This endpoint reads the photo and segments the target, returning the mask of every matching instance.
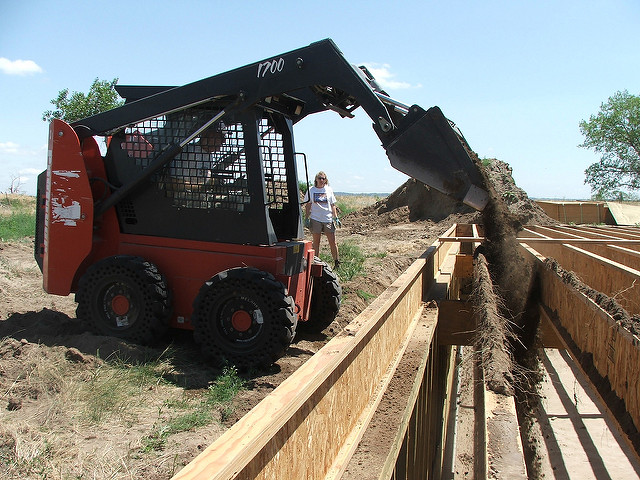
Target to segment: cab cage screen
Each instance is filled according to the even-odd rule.
[[[177,207],[204,209],[220,208],[242,212],[250,200],[247,182],[247,162],[244,146],[244,133],[241,123],[217,123],[184,146],[183,150],[164,168],[150,179],[164,195],[173,200],[173,205]],[[124,140],[120,139],[120,147],[137,167],[146,168],[166,145],[179,143],[216,114],[209,109],[188,109],[190,110],[165,115],[141,122],[125,129]]]
[[[263,160],[267,203],[270,209],[283,210],[289,203],[287,184],[287,173],[282,135],[273,128],[266,119],[262,119],[259,124],[260,144],[260,153]]]

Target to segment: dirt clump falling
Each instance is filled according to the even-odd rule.
[[[538,329],[539,319],[533,307],[536,286],[532,262],[525,259],[521,252],[517,236],[526,224],[550,225],[558,223],[546,215],[539,206],[530,200],[524,191],[516,187],[507,164],[496,160],[481,162],[475,156],[474,160],[481,171],[489,198],[488,204],[481,214],[485,240],[477,253],[477,263],[482,264],[485,256],[489,274],[486,280],[474,267],[474,282],[485,281],[489,287],[482,287],[487,298],[484,302],[492,302],[497,306],[491,323],[486,321],[486,315],[477,315],[485,311],[477,307],[479,287],[474,290],[478,327],[476,345],[481,352],[488,387],[499,393],[515,395],[522,436],[527,439],[535,439],[535,427],[534,412],[539,403],[538,386],[542,378],[540,362],[534,344]],[[524,445],[527,467],[533,478],[538,478],[540,465],[535,441],[525,441]],[[488,290],[492,287],[496,290],[493,294]],[[491,355],[485,351],[493,348]]]
[[[526,223],[547,224],[555,223],[527,196],[526,192],[515,185],[509,165],[496,159],[481,161],[473,153],[472,157],[481,172],[489,199],[481,218],[485,240],[476,253],[474,272],[474,289],[472,299],[477,320],[476,346],[480,352],[488,388],[498,393],[515,395],[515,383],[529,382],[521,378],[523,369],[518,365],[527,349],[521,346],[532,346],[537,324],[532,327],[526,324],[532,320],[527,314],[527,304],[533,284],[533,267],[520,252],[517,236]],[[518,349],[518,360],[514,357]]]
[[[495,392],[510,396],[514,394],[513,385],[513,365],[511,353],[505,346],[509,344],[513,335],[505,318],[500,312],[501,300],[494,292],[486,258],[482,253],[478,253],[474,266],[472,301],[477,321],[476,347],[480,354],[480,360],[484,368],[484,378],[488,388]]]
[[[506,164],[501,165],[494,161],[482,163],[476,157],[475,161],[481,171],[486,189],[490,198],[482,214],[482,220],[485,240],[480,248],[488,263],[488,268],[496,293],[502,300],[501,314],[514,324],[516,336],[524,327],[524,312],[532,285],[533,276],[531,263],[526,260],[520,251],[517,235],[523,228],[523,224],[535,218],[547,219],[548,223],[553,221],[542,212],[541,216],[523,191],[515,189],[515,184],[510,185],[509,195],[505,195],[505,176],[510,176],[512,170],[504,168]],[[514,202],[512,195],[516,195],[518,200]],[[518,205],[516,209],[510,207],[510,205]],[[508,204],[506,197],[511,199]]]

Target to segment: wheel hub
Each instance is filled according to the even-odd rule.
[[[234,329],[241,332],[246,332],[251,328],[252,322],[252,317],[247,311],[243,310],[237,310],[232,314],[231,323]]]
[[[111,307],[116,316],[124,316],[129,312],[130,308],[130,304],[129,299],[125,296],[120,294],[113,297],[111,301]]]

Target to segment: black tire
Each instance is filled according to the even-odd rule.
[[[195,339],[200,345],[204,355],[219,366],[226,362],[234,364],[240,368],[262,368],[270,366],[274,361],[281,357],[294,338],[296,326],[295,304],[293,298],[287,294],[286,287],[269,273],[253,268],[234,268],[217,274],[202,286],[194,302],[194,310],[192,318]]]
[[[321,263],[323,267],[321,277],[313,277],[312,296],[310,310],[309,320],[305,322],[298,322],[298,331],[310,333],[320,333],[333,322],[338,313],[341,301],[342,289],[336,275],[326,263],[316,259],[316,263]]]
[[[78,305],[76,312],[77,318],[86,322],[90,329],[98,334],[115,337],[145,345],[150,345],[158,341],[167,332],[171,313],[171,298],[165,277],[158,271],[157,267],[140,257],[120,255],[103,259],[90,267],[80,280],[75,298]]]

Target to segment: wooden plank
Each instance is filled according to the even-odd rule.
[[[544,308],[540,307],[539,310],[540,320],[540,324],[538,333],[538,337],[535,345],[540,348],[557,348],[561,349],[566,348],[564,343],[558,334],[552,322]]]
[[[469,254],[457,254],[456,257],[454,271],[454,276],[462,278],[473,278],[473,256]]]
[[[391,383],[394,392],[393,397],[384,396],[375,412],[371,423],[372,427],[366,430],[355,454],[350,460],[345,474],[341,477],[345,480],[354,479],[361,479],[364,474],[373,470],[379,472],[380,478],[389,478],[391,473],[395,468],[396,460],[400,455],[413,410],[415,406],[429,360],[437,319],[437,308],[427,308],[417,320],[414,334],[408,338],[407,347],[398,363],[402,365],[401,371],[394,371]],[[370,448],[375,448],[376,455],[372,458],[369,454]],[[390,419],[396,419],[395,423]]]
[[[536,417],[539,427],[535,429],[543,440],[535,443],[535,453],[537,461],[536,478],[557,479],[578,478],[582,480],[639,478],[640,472],[640,463],[636,461],[632,450],[612,421],[611,414],[569,350],[563,349],[544,349],[539,352],[541,381],[537,392],[541,399],[536,409]]]
[[[548,216],[561,222],[568,223],[601,223],[606,221],[607,215],[604,202],[565,202],[543,201],[535,201],[545,212]]]
[[[457,300],[448,300],[444,299],[439,302],[438,319],[438,342],[442,345],[473,345],[476,328],[476,323],[473,317],[472,306],[470,302]]]
[[[640,393],[636,382],[628,380],[640,378],[640,339],[616,323],[610,315],[587,297],[562,281],[558,275],[542,265],[543,255],[530,247],[525,250],[539,261],[538,270],[541,280],[541,302],[557,329],[565,334],[579,352],[574,355],[589,354],[593,361],[593,366],[602,378],[608,378],[612,391],[620,398],[624,400],[627,411],[637,430],[640,425]]]
[[[403,361],[403,382],[406,382],[407,364],[411,359],[416,366],[409,371],[419,373],[422,363],[426,363],[437,320],[437,309],[431,309],[427,311],[420,309],[409,327],[404,341],[391,365],[381,381],[376,394],[367,405],[363,411],[356,427],[352,430],[335,459],[324,480],[332,480],[342,478],[345,471],[368,426],[373,418],[389,384],[395,377],[399,364]],[[417,357],[409,355],[415,353],[418,348],[423,354]],[[385,415],[391,414],[387,406],[384,410]],[[378,442],[384,440],[377,435]],[[395,400],[398,395],[394,395]],[[415,333],[418,328],[417,336]],[[408,347],[410,351],[406,352]]]
[[[622,227],[604,226],[581,226],[579,230],[593,233],[597,233],[615,238],[626,239],[633,239],[637,240],[640,239],[640,227],[630,227],[626,228]],[[640,253],[640,245],[626,245],[625,248]]]
[[[532,237],[518,237],[517,239],[519,243],[568,244],[596,244],[629,245],[640,245],[640,240],[632,239],[613,239],[609,240],[580,238],[554,238]],[[483,242],[486,238],[482,237],[440,237],[438,241],[445,243]]]
[[[591,370],[592,366],[585,367],[580,360],[584,353],[579,347],[565,327],[566,321],[550,310],[549,306],[541,303],[540,308],[545,311],[545,315],[549,318],[550,324],[555,330],[563,346],[559,349],[569,352],[576,367],[584,377],[588,378],[599,404],[602,408],[613,421],[614,426],[627,448],[626,453],[629,457],[629,461],[636,464],[640,463],[640,445],[634,443],[629,426],[622,425],[619,421],[621,416],[620,412],[614,413],[611,407],[611,397],[608,391],[603,393],[597,387],[598,382],[587,369]],[[620,356],[624,361],[622,371],[618,372],[617,378],[627,378],[624,366],[632,366],[634,361],[639,357],[627,348],[637,342],[631,342],[624,342],[620,344],[622,352]],[[632,406],[638,402],[636,389],[636,396],[630,395],[625,399],[625,407],[629,413],[627,399],[631,400]],[[610,344],[609,360],[615,362],[614,358],[615,346]],[[634,424],[630,429],[638,430],[636,422],[631,415]],[[635,368],[633,374],[637,374],[637,363]],[[637,438],[637,432],[632,436]],[[598,369],[598,374],[602,377],[601,373]],[[619,394],[614,390],[614,394]]]
[[[484,409],[486,428],[486,443],[487,453],[485,478],[497,478],[513,480],[528,480],[523,447],[521,439],[514,397],[496,393],[486,388],[486,383],[483,382],[484,387]]]
[[[584,283],[593,289],[613,298],[632,315],[640,312],[640,270],[628,266],[574,245],[564,244],[560,246],[555,245],[531,243],[541,255],[553,258],[559,262],[565,270],[574,272],[580,279]],[[534,227],[538,233],[554,234],[555,229],[547,227]],[[631,260],[625,256],[622,260]],[[607,242],[613,241],[607,238]]]
[[[441,478],[455,480],[462,480],[482,477],[476,476],[474,459],[478,456],[476,450],[476,441],[468,441],[475,438],[478,425],[475,420],[477,410],[475,400],[475,391],[482,382],[477,376],[478,370],[476,366],[478,356],[470,347],[458,347],[459,359],[457,370],[459,377],[455,392],[452,396],[454,410],[449,415],[455,419],[455,428],[451,429],[447,444],[448,461],[445,463]]]
[[[283,478],[324,478],[355,428],[361,428],[362,414],[375,395],[406,336],[410,325],[421,305],[424,291],[423,278],[427,258],[420,258],[350,324],[343,334],[334,338],[267,397],[174,477],[176,479],[224,479],[233,477],[262,479]],[[438,256],[438,243],[434,241],[431,257]],[[457,250],[454,244],[450,250]]]
[[[614,297],[618,303],[632,315],[640,313],[640,271],[626,266],[572,245],[564,245],[560,254],[554,252],[556,260],[562,265],[565,270],[573,271],[583,282],[592,288],[610,297]],[[538,246],[535,249],[545,256],[549,253],[545,248]]]
[[[640,270],[640,251],[632,249],[636,248],[640,249],[640,245],[627,244],[619,245],[611,242],[628,239],[628,235],[614,232],[604,233],[601,229],[586,227],[577,227],[559,226],[561,227],[544,228],[544,231],[548,236],[559,237],[570,235],[574,235],[589,239],[602,240],[602,243],[588,243],[584,242],[580,243],[581,248],[600,256],[607,258],[615,262],[623,264],[637,270]],[[530,227],[533,229],[542,231],[542,227]],[[567,243],[575,244],[580,242],[572,241]]]

